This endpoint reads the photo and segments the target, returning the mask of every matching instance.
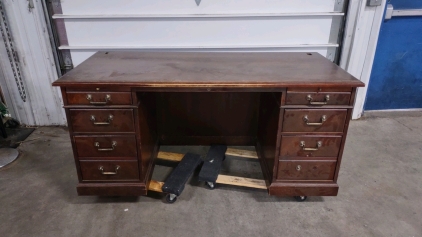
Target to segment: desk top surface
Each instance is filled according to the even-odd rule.
[[[357,87],[364,86],[364,84],[336,65],[317,53],[298,53],[286,52],[278,53],[274,52],[260,53],[198,53],[176,52],[142,52],[113,51],[109,52],[98,52],[66,74],[53,83],[53,86],[118,86],[141,87],[236,87],[255,88],[260,87],[264,88],[279,87],[307,87],[311,86],[326,87],[340,86],[347,87]]]

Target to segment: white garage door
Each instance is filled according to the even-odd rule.
[[[61,0],[62,14],[54,14],[53,19],[64,19],[64,23],[67,34],[67,44],[60,45],[59,50],[70,50],[74,66],[79,64],[97,51],[102,50],[162,50],[185,51],[294,51],[317,52],[334,61],[339,47],[338,38],[344,15],[344,0],[194,0],[88,0]]]

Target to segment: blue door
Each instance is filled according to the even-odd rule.
[[[369,84],[364,110],[408,109],[411,108],[422,108],[422,16],[414,16],[410,17],[402,16],[393,16],[392,19],[383,22],[381,26],[375,57]],[[407,9],[422,9],[422,0],[392,0],[387,3],[393,4],[394,10]]]

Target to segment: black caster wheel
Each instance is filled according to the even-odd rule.
[[[215,189],[215,183],[211,182],[205,182],[207,188],[211,190]]]
[[[166,202],[171,204],[177,201],[177,196],[173,194],[167,194],[165,198]]]
[[[301,202],[305,201],[307,198],[307,196],[295,196],[293,197],[297,200],[295,201]]]

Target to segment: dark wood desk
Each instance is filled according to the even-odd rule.
[[[352,112],[356,88],[364,84],[317,53],[232,53],[98,52],[52,84],[61,87],[79,180],[78,195],[146,195],[159,145],[203,145],[218,144],[255,146],[270,195],[289,196],[315,196],[338,195],[337,180],[349,122]]]

